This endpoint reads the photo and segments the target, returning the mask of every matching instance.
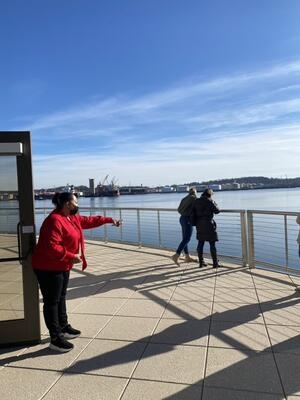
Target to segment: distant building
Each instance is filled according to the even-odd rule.
[[[178,185],[177,188],[177,192],[182,193],[188,192],[188,191],[190,187],[187,185]]]
[[[89,181],[89,192],[90,196],[94,196],[95,194],[95,186],[94,179],[90,178]]]
[[[159,187],[159,192],[164,193],[168,193],[175,192],[174,188],[170,186],[162,186],[164,187]]]
[[[198,193],[200,193],[204,191],[204,190],[208,188],[208,187],[207,185],[203,185],[197,184],[199,185],[195,185],[195,187]]]
[[[130,194],[145,194],[150,192],[150,188],[145,186],[121,186],[119,189],[121,195]]]
[[[13,192],[9,193],[5,192],[0,192],[0,201],[15,200],[18,198],[18,192]]]
[[[74,191],[74,185],[70,185],[68,182],[65,187],[64,185],[63,189],[62,187],[62,192],[69,192],[74,193],[75,189]]]
[[[252,189],[258,186],[256,183],[241,183],[240,186],[240,188],[245,189]]]
[[[213,184],[209,185],[209,188],[213,190],[214,191],[220,191],[222,188],[220,184]]]
[[[241,185],[240,184],[236,182],[231,182],[233,183],[226,183],[221,185],[222,190],[236,190],[241,188]]]

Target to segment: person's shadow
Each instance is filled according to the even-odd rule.
[[[300,367],[300,335],[292,338],[258,352],[254,351],[244,351],[244,359],[233,364],[202,379],[170,396],[164,397],[164,400],[209,399],[223,400],[226,399],[234,400],[247,399],[276,399],[281,400],[286,399],[295,394],[299,395],[300,387],[299,375]],[[208,361],[210,357],[210,348],[208,351]]]
[[[257,386],[257,382],[261,382],[258,391],[277,394],[282,398],[283,388],[274,361],[274,356],[277,363],[279,359],[283,359],[283,363],[287,361],[287,357],[283,357],[281,353],[300,352],[300,341],[298,336],[271,347],[267,348],[262,351],[254,351],[225,335],[220,324],[220,330],[214,329],[214,335],[222,339],[227,338],[229,346],[235,348],[244,353],[245,359],[210,376],[205,379],[205,386],[218,386],[226,388],[237,388],[241,390],[251,391],[253,387]],[[88,359],[76,361],[73,365],[66,369],[65,373],[86,373],[138,360],[172,351],[178,345],[185,344],[195,341],[208,334],[208,318],[198,320],[189,320],[177,322],[164,330],[148,337],[143,337],[137,342],[132,342],[122,347]],[[212,314],[211,318],[226,321],[226,330],[256,320],[260,315],[259,307],[255,304],[247,304],[240,307],[217,314]],[[299,297],[293,294],[282,298],[262,303],[264,312],[292,306],[299,303]],[[293,369],[295,377],[288,388],[288,393],[294,393],[300,390],[300,380],[296,379],[297,373],[300,369],[300,357],[292,360],[297,368]],[[186,399],[184,391],[180,394],[172,396],[169,399]],[[196,385],[202,385],[203,381],[201,379]],[[176,312],[181,313],[177,308]],[[163,346],[160,344],[168,344]]]
[[[297,336],[260,351],[255,351],[228,337],[222,328],[223,324],[216,324],[213,333],[216,337],[226,341],[231,348],[239,349],[244,355],[244,359],[209,376],[186,389],[166,398],[174,400],[193,398],[188,395],[194,387],[199,392],[199,387],[204,387],[204,394],[214,387],[221,392],[234,388],[238,394],[241,390],[254,394],[256,387],[261,394],[272,393],[279,399],[283,399],[285,395],[300,392],[300,381],[298,375],[300,368],[300,338]],[[91,358],[77,361],[63,372],[68,373],[87,373],[98,370],[151,357],[171,351],[178,345],[187,344],[205,337],[208,333],[210,319],[214,321],[226,321],[226,330],[254,321],[260,316],[261,310],[256,303],[245,305],[219,313],[214,313],[210,317],[199,320],[192,319],[190,315],[172,304],[167,305],[169,310],[186,320],[177,322],[165,329],[152,335],[141,338],[136,342],[131,342],[122,347]],[[266,301],[260,304],[263,312],[287,308],[299,303],[299,297],[297,292],[279,299]],[[33,353],[29,352],[18,356],[12,356],[1,360],[1,365],[32,357],[39,357],[53,354],[44,348]],[[284,387],[277,371],[284,377],[283,381]],[[152,300],[160,302],[161,300],[152,296]],[[224,398],[224,392],[218,398]],[[211,349],[207,351],[209,357]]]

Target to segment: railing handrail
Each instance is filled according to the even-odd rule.
[[[300,212],[276,210],[221,209],[221,213],[215,216],[218,224],[218,229],[221,239],[218,246],[220,256],[241,260],[243,265],[251,267],[260,266],[268,268],[273,263],[274,268],[286,272],[291,270],[300,271],[300,266],[296,241],[296,235],[299,227],[294,220],[288,217],[297,217]],[[179,215],[176,208],[154,207],[109,207],[99,205],[95,206],[83,206],[79,208],[82,214],[94,215],[98,212],[105,216],[118,216],[124,220],[124,228],[121,227],[119,236],[107,226],[95,233],[90,232],[86,235],[91,238],[96,237],[101,240],[136,244],[140,247],[144,246],[168,249],[174,251],[174,242],[180,238],[180,228],[178,224]],[[42,222],[42,216],[46,217],[54,208],[53,206],[35,207],[36,220],[39,227]],[[17,207],[0,207],[0,210],[15,211]],[[7,219],[12,214],[7,213]],[[194,245],[196,238],[192,238]]]
[[[248,209],[250,210],[245,210],[249,213],[263,214],[280,215],[298,216],[300,213],[300,209],[299,212],[291,211],[281,211],[263,210],[256,210]]]
[[[111,210],[133,210],[154,211],[168,211],[172,212],[178,210],[175,208],[153,207],[117,207],[95,206],[80,206],[80,210],[84,210],[87,211],[92,209]],[[220,213],[238,213],[245,212],[261,214],[281,215],[285,215],[296,216],[300,214],[300,209],[299,212],[293,211],[271,210],[267,210],[245,209],[220,209]],[[35,211],[36,210],[55,209],[51,206],[47,207],[35,207]],[[13,209],[8,207],[2,209]],[[219,214],[215,215],[218,216]]]

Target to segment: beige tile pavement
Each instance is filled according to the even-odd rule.
[[[64,354],[55,353],[48,349],[49,341],[45,325],[41,317],[42,342],[38,345],[25,348],[5,348],[0,350],[0,372],[1,400],[57,400],[69,398],[76,400],[88,398],[92,400],[151,400],[168,399],[172,400],[257,399],[263,400],[300,398],[300,296],[294,290],[294,282],[300,279],[273,272],[247,268],[225,262],[223,268],[215,270],[210,266],[199,269],[196,263],[182,263],[178,268],[170,259],[171,252],[125,245],[87,241],[86,251],[90,267],[83,273],[79,268],[72,271],[68,295],[68,309],[70,323],[82,331],[82,336],[73,340],[75,347],[71,352]],[[6,279],[1,279],[1,285],[5,285]]]

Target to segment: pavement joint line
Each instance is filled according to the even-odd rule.
[[[212,324],[212,317],[214,306],[214,301],[216,289],[217,279],[217,271],[215,271],[215,274],[214,287],[211,305],[210,315],[209,322],[208,332],[207,339],[207,343],[205,351],[205,358],[203,372],[202,387],[201,391],[201,395],[200,400],[202,400],[204,392],[204,389],[206,376],[208,361],[208,356],[210,345],[209,347],[210,341],[211,332]]]
[[[252,276],[254,288],[256,292],[257,296],[257,303],[259,307],[262,318],[263,319],[268,338],[270,346],[269,345],[275,365],[275,367],[278,375],[283,395],[284,393],[285,398],[287,398],[282,378],[280,372],[279,368],[275,355],[271,339],[269,332],[268,327],[264,314],[259,297],[255,283],[255,279],[254,278],[252,274]]]
[[[165,302],[165,306],[153,329],[152,330],[151,335],[149,335],[149,340],[147,341],[143,351],[131,373],[129,380],[127,384],[121,394],[119,398],[121,400],[135,372],[140,362],[140,361],[145,353],[147,348],[148,348],[150,343],[153,345],[155,343],[151,343],[151,339],[153,336],[156,329],[163,318],[162,318],[167,308],[167,307],[171,300],[172,296],[176,289],[178,285],[178,283],[173,289],[172,293],[168,302]]]
[[[287,274],[285,275],[280,275],[278,271],[271,271],[275,273],[273,274],[266,272],[266,276],[261,275],[266,271],[257,269],[253,270],[246,270],[243,266],[243,270],[239,271],[239,268],[227,268],[223,271],[219,270],[214,272],[213,276],[210,273],[210,269],[205,270],[205,275],[201,275],[193,265],[182,264],[181,268],[176,270],[169,263],[164,266],[159,267],[158,273],[161,273],[161,281],[159,274],[155,275],[156,267],[153,260],[148,261],[151,267],[145,266],[145,264],[136,262],[132,268],[128,266],[123,268],[123,263],[116,263],[116,268],[110,268],[108,263],[112,263],[113,257],[109,257],[107,263],[95,262],[95,267],[90,269],[89,274],[85,275],[87,279],[93,279],[94,276],[99,276],[99,280],[102,274],[114,277],[114,278],[107,280],[93,295],[89,296],[89,284],[85,285],[73,286],[76,288],[86,288],[88,296],[85,300],[84,296],[77,299],[81,301],[70,313],[70,315],[74,314],[74,316],[84,314],[75,311],[79,305],[84,304],[86,300],[93,298],[94,294],[101,293],[101,288],[111,283],[118,282],[119,279],[126,276],[129,278],[128,282],[135,282],[131,279],[135,277],[140,277],[142,282],[146,284],[149,277],[152,279],[158,279],[157,284],[153,283],[153,285],[144,289],[135,288],[128,296],[124,297],[120,296],[114,297],[108,297],[104,296],[105,299],[114,299],[125,300],[113,314],[89,314],[94,316],[104,315],[108,318],[104,324],[100,329],[94,323],[93,328],[94,333],[98,329],[97,333],[93,334],[88,337],[80,336],[84,340],[85,346],[73,360],[64,368],[69,368],[88,346],[94,341],[94,342],[102,340],[109,341],[109,340],[129,343],[138,342],[142,340],[130,340],[102,338],[97,337],[108,325],[115,317],[122,318],[135,318],[133,319],[143,318],[156,319],[151,326],[150,330],[152,329],[151,333],[147,336],[147,341],[145,336],[146,347],[141,346],[145,352],[149,345],[174,345],[179,346],[206,347],[205,360],[205,370],[203,367],[203,379],[199,380],[199,388],[202,384],[202,395],[207,397],[206,389],[215,387],[208,384],[210,381],[206,375],[210,365],[209,353],[210,349],[224,349],[229,351],[231,348],[220,346],[211,346],[212,340],[212,334],[213,324],[226,322],[229,318],[219,321],[212,316],[214,306],[225,302],[216,302],[216,295],[219,290],[219,298],[221,298],[222,291],[227,290],[237,291],[241,288],[245,291],[251,287],[245,287],[245,288],[233,286],[225,287],[221,285],[226,284],[226,280],[232,280],[234,284],[238,284],[238,279],[242,279],[243,274],[248,277],[250,276],[251,282],[254,287],[255,293],[257,298],[255,303],[257,308],[259,307],[262,322],[247,321],[247,317],[243,318],[244,322],[237,322],[234,317],[230,322],[235,323],[232,327],[240,325],[253,324],[264,326],[266,330],[267,337],[270,344],[270,348],[259,350],[254,350],[245,348],[245,351],[259,354],[272,352],[273,357],[268,354],[268,359],[272,360],[272,373],[274,373],[274,379],[280,379],[280,385],[278,381],[278,390],[282,389],[284,394],[284,383],[287,393],[289,389],[288,383],[286,383],[284,373],[281,378],[279,370],[280,365],[279,359],[276,363],[277,358],[277,354],[283,354],[283,351],[281,347],[276,347],[276,343],[272,346],[271,336],[273,338],[274,333],[272,332],[277,328],[271,328],[277,326],[279,332],[286,327],[299,328],[300,322],[298,325],[297,311],[300,306],[296,297],[295,296],[291,302],[292,308],[288,308],[289,301],[285,302],[283,298],[280,302],[280,298],[274,300],[274,306],[272,309],[272,299],[277,295],[284,298],[284,293],[288,295],[290,291],[292,295],[294,291],[294,286],[293,277]],[[184,342],[179,339],[180,343],[176,343],[177,336],[175,336],[175,343],[165,343],[161,342],[153,343],[150,342],[151,338],[155,335],[155,331],[161,321],[170,321],[170,326],[177,323],[182,320],[175,317],[176,318],[164,318],[167,307],[172,302],[179,306],[183,303],[193,303],[197,304],[201,303],[209,305],[211,312],[206,321],[209,321],[209,332],[206,339],[206,345],[202,344],[198,346],[189,343],[189,341]],[[147,292],[157,295],[157,300],[155,296],[154,302],[164,303],[164,310],[162,311],[160,316],[154,317],[142,316],[116,315],[119,309],[130,300],[145,300],[142,298],[134,298],[135,294],[139,293],[143,293],[147,294]],[[187,284],[186,285],[192,284],[191,288],[193,295],[197,295],[197,288],[202,288],[204,293],[213,291],[213,296],[211,301],[199,301],[195,299],[189,300],[175,300],[174,295],[179,286]],[[133,381],[145,381],[161,383],[168,383],[172,384],[192,386],[194,384],[188,383],[167,381],[163,380],[151,379],[143,378],[134,378],[133,376],[134,372],[131,373],[131,379],[126,376],[101,374],[101,371],[98,371],[97,375],[92,372],[82,372],[78,374],[87,375],[108,377],[123,378],[124,380],[123,384],[126,386],[120,386],[120,392],[123,388],[122,394],[118,397],[121,399],[126,391],[130,382]],[[47,384],[43,385],[42,391],[44,392],[40,399],[44,398],[51,390],[61,378],[65,372],[61,370],[53,369],[53,371],[57,372],[61,375],[56,379],[55,375],[56,382],[52,382],[52,386],[47,388]],[[271,394],[262,390],[256,390],[252,391],[252,386],[250,389],[238,389],[230,387],[226,387],[222,388],[235,392],[264,393]],[[6,367],[12,369],[19,369],[21,375],[22,369],[35,370],[44,371],[43,368],[33,368],[18,366],[8,364],[1,367],[1,372]],[[159,295],[159,291],[164,291],[164,283],[163,279],[169,279],[171,280],[165,280],[166,288],[170,288],[171,294],[169,298],[161,298]],[[285,323],[281,318],[278,322],[272,322],[278,320],[271,316],[271,320],[267,315],[267,311],[273,309],[275,318],[277,316],[287,315],[288,319]],[[230,310],[235,303],[237,308],[241,307],[246,302],[240,303],[232,302],[228,302],[222,308]],[[18,355],[12,357],[17,361],[19,356],[27,351],[30,346],[19,351]],[[116,257],[124,257],[124,250],[122,249],[117,253]],[[297,349],[296,345],[293,347],[289,348],[292,353],[296,355]],[[74,271],[81,280],[85,279],[80,273],[80,271]],[[135,268],[137,268],[142,265],[144,266],[135,275]],[[205,277],[209,275],[210,279],[214,281],[214,285],[211,287],[212,282],[209,282],[208,278]],[[150,254],[143,251],[139,250],[135,253],[146,254]],[[176,275],[178,279],[172,282],[172,275]],[[134,358],[138,359],[137,363],[141,362],[142,356]],[[204,281],[209,284],[208,289],[204,286]],[[203,318],[197,318],[193,317],[192,320],[203,320]],[[262,297],[262,292],[266,292],[266,298]],[[294,335],[291,331],[292,337],[296,337],[296,330]],[[74,374],[75,372],[66,371],[66,373]],[[268,296],[272,295],[269,303],[268,301]],[[168,256],[162,256],[160,253],[159,257],[170,257]],[[106,257],[105,251],[101,252]],[[160,259],[156,263],[161,264]],[[76,294],[81,295],[82,293],[76,292]],[[276,341],[281,338],[275,337]],[[216,385],[217,390],[221,388]],[[286,275],[289,279],[284,279]],[[288,307],[285,311],[283,307]],[[227,314],[223,314],[225,319]],[[136,363],[135,372],[138,365]],[[261,389],[266,389],[263,385]],[[92,253],[91,258],[95,256]],[[237,271],[237,275],[233,274]],[[275,293],[271,295],[271,291]],[[186,305],[183,309],[187,309]],[[101,316],[101,320],[105,320]],[[165,323],[169,326],[169,322]],[[225,366],[223,370],[227,370]],[[52,371],[49,367],[48,371]],[[292,396],[291,392],[288,396]],[[195,308],[193,305],[191,309]],[[108,248],[107,253],[110,251]],[[284,341],[280,340],[279,343]],[[129,269],[132,272],[128,272]],[[204,350],[200,350],[204,353]],[[277,393],[273,393],[275,396]],[[136,258],[138,259],[138,254]],[[269,294],[267,293],[269,289]],[[218,332],[219,327],[217,327]]]

